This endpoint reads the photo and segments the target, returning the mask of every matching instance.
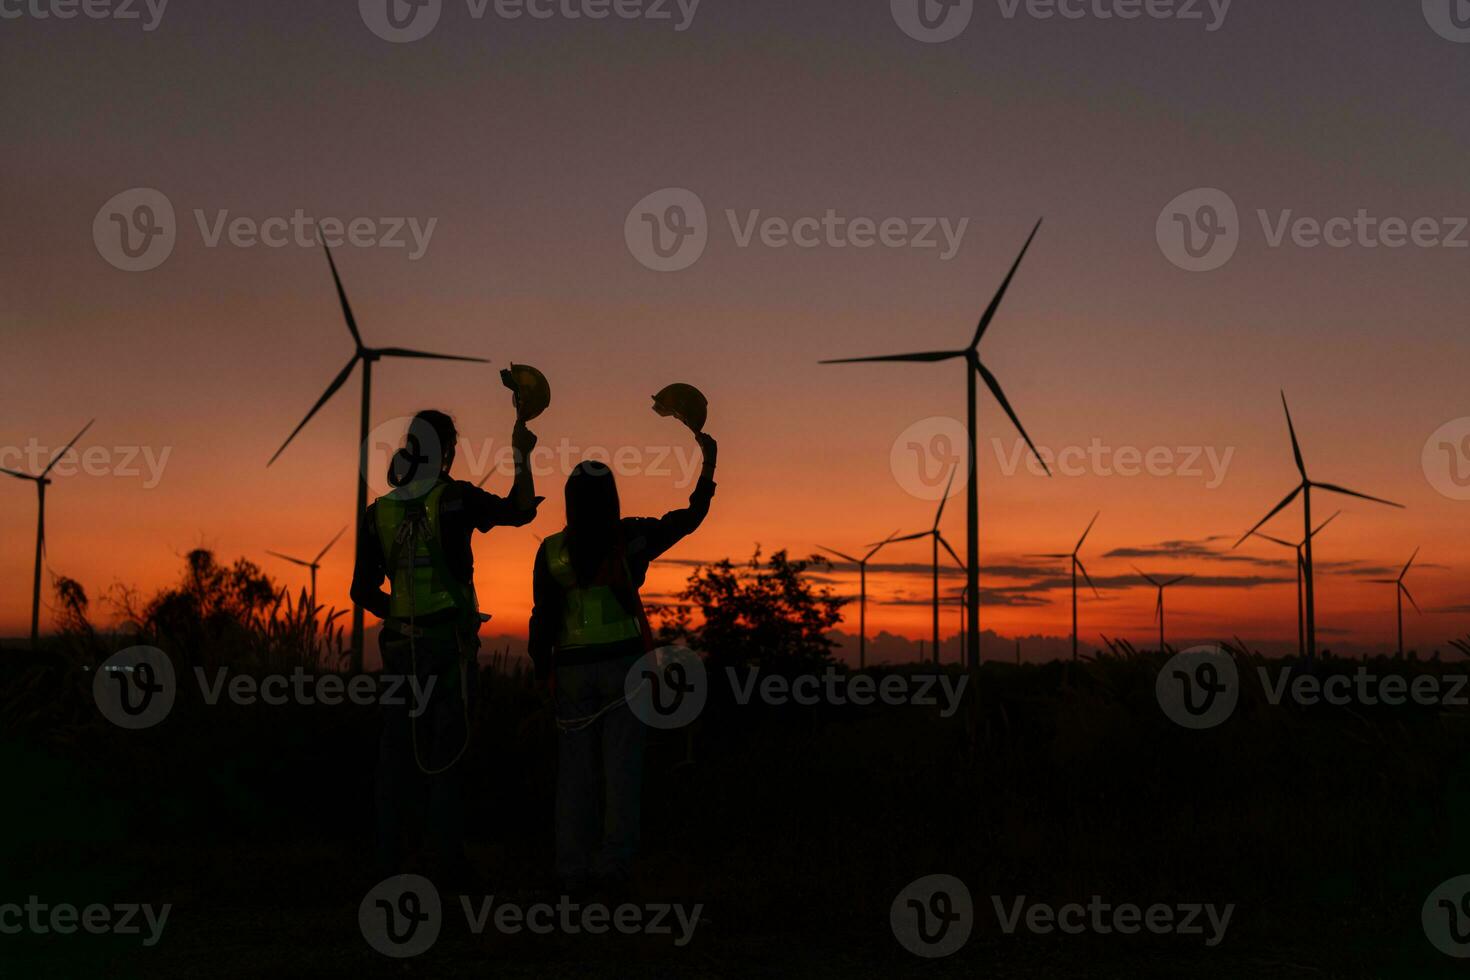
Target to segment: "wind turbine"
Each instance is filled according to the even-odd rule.
[[[1379,584],[1391,584],[1395,586],[1397,605],[1397,623],[1398,655],[1401,660],[1404,655],[1403,622],[1403,598],[1408,597],[1416,612],[1422,613],[1413,597],[1404,583],[1404,579],[1417,557],[1419,550],[1417,548],[1396,579],[1372,579],[1368,581]]]
[[[268,554],[276,557],[308,568],[310,572],[310,603],[312,608],[316,609],[317,579],[317,574],[322,559],[347,529],[345,525],[330,542],[310,561],[289,556],[278,552],[267,550]]]
[[[44,546],[45,508],[46,487],[53,482],[48,475],[61,459],[94,423],[94,418],[61,450],[52,457],[39,475],[33,475],[0,467],[0,472],[19,479],[32,481],[36,484],[38,497],[37,525],[31,611],[30,642],[33,650],[39,646],[39,608]]]
[[[966,660],[969,669],[979,669],[979,564],[977,434],[977,375],[981,378],[1049,475],[1050,471],[1017,417],[996,378],[979,358],[978,346],[994,317],[1019,266],[1042,223],[1038,221],[992,300],[983,313],[970,344],[962,350],[926,352],[821,361],[825,364],[888,362],[930,363],[956,359],[964,360],[967,385],[967,422],[969,473],[967,488],[967,614],[968,624]]]
[[[1306,646],[1308,659],[1316,659],[1314,571],[1312,541],[1311,492],[1314,488],[1342,495],[1350,496],[1401,509],[1403,505],[1336,485],[1313,481],[1308,475],[1285,395],[1283,391],[1281,396],[1291,440],[1295,463],[1301,477],[1301,483],[1236,543],[1237,547],[1301,495],[1303,502],[1303,551],[1305,567],[1304,590],[1306,629]]]
[[[1033,557],[1056,559],[1069,559],[1071,567],[1072,642],[1072,658],[1074,662],[1078,660],[1079,653],[1078,644],[1078,574],[1079,570],[1096,597],[1099,593],[1078,556],[1081,548],[1100,515],[1099,511],[1089,524],[1071,553],[1059,553],[1041,554]]]
[[[330,250],[317,231],[328,260],[345,322],[355,344],[354,354],[302,420],[268,462],[268,467],[275,462],[295,437],[335,393],[344,385],[359,362],[363,365],[360,412],[359,457],[354,525],[367,510],[367,490],[368,442],[370,430],[372,368],[374,363],[386,357],[489,363],[487,359],[433,353],[397,347],[371,348],[364,344]],[[353,671],[360,671],[362,664],[363,609],[354,603],[353,610],[351,650]]]
[[[941,663],[940,635],[939,617],[940,613],[939,573],[939,549],[941,544],[952,558],[963,567],[963,563],[939,530],[943,512],[957,469],[957,465],[951,469],[951,473],[944,496],[940,499],[933,525],[930,530],[899,537],[890,537],[889,542],[898,543],[928,537],[932,539],[932,575],[933,589],[932,622],[933,654],[935,664]]]
[[[1166,652],[1165,639],[1165,617],[1164,590],[1190,577],[1189,575],[1182,575],[1166,581],[1160,581],[1133,566],[1135,571],[1157,589],[1158,595],[1155,614],[1159,625],[1159,647],[1160,653]]]
[[[867,597],[866,586],[866,575],[868,563],[882,548],[893,540],[898,531],[895,531],[882,541],[873,546],[861,559],[827,546],[819,545],[820,549],[856,565],[860,575],[860,670],[865,668],[866,631],[865,624],[866,601]]]
[[[1305,623],[1303,603],[1303,583],[1305,564],[1303,552],[1305,541],[1294,543],[1259,532],[1255,532],[1255,536],[1295,551],[1297,560],[1297,602],[1299,645],[1299,655],[1305,657],[1306,640],[1305,635]],[[1314,537],[1341,514],[1339,510],[1311,532]]]

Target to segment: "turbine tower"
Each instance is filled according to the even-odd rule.
[[[1081,548],[1100,515],[1099,511],[1089,524],[1071,553],[1058,553],[1040,554],[1033,557],[1056,559],[1069,559],[1071,568],[1072,645],[1072,658],[1075,663],[1079,657],[1078,626],[1078,576],[1079,570],[1096,597],[1100,595],[1078,556]]]
[[[344,526],[312,560],[305,560],[297,558],[274,551],[267,550],[268,554],[286,561],[308,568],[310,573],[310,604],[312,609],[316,609],[317,585],[317,573],[320,567],[321,560],[346,531],[348,527]]]
[[[831,547],[819,545],[819,549],[852,563],[858,568],[860,580],[860,642],[859,646],[860,662],[860,670],[866,667],[866,629],[865,622],[867,593],[866,586],[867,564],[882,548],[893,540],[897,530],[882,541],[875,545],[861,558],[852,556]]]
[[[1396,579],[1373,579],[1368,581],[1379,584],[1391,584],[1395,586],[1397,609],[1397,626],[1398,658],[1403,659],[1405,652],[1403,633],[1403,598],[1408,597],[1416,612],[1422,613],[1412,595],[1405,584],[1404,579],[1417,557],[1419,550],[1417,548]]]
[[[1172,579],[1161,581],[1153,577],[1133,566],[1135,571],[1151,585],[1157,589],[1157,599],[1155,615],[1159,626],[1159,653],[1165,653],[1167,649],[1165,643],[1165,612],[1164,595],[1165,589],[1174,585],[1190,577],[1189,575],[1178,576]]]
[[[397,347],[371,348],[364,344],[331,253],[318,228],[318,237],[326,254],[344,319],[355,345],[353,356],[267,463],[268,467],[276,461],[295,437],[336,392],[345,384],[356,366],[361,362],[362,368],[358,470],[356,484],[356,507],[352,527],[360,521],[367,508],[367,489],[368,441],[370,432],[372,367],[381,358],[404,358],[489,363],[487,359],[433,353]],[[353,671],[361,671],[363,657],[362,640],[364,617],[363,608],[353,603],[351,650],[351,663]]]
[[[1401,509],[1403,505],[1336,485],[1314,481],[1308,475],[1284,391],[1281,396],[1289,431],[1295,463],[1301,478],[1300,484],[1235,544],[1236,548],[1301,495],[1303,502],[1303,552],[1305,563],[1304,594],[1307,656],[1309,660],[1316,658],[1314,567],[1312,543],[1312,526],[1311,493],[1315,489],[1366,500]]]
[[[964,567],[963,563],[939,530],[945,504],[948,498],[957,469],[956,465],[952,470],[944,495],[940,500],[931,529],[900,537],[891,537],[886,543],[897,543],[930,537],[932,547],[932,576],[933,590],[932,613],[932,635],[934,664],[942,663],[940,640],[939,548],[942,546],[958,564]]]
[[[30,640],[32,651],[39,646],[39,615],[41,572],[43,567],[46,487],[53,483],[48,475],[61,459],[91,427],[96,419],[92,419],[62,450],[53,455],[40,474],[36,475],[0,468],[0,472],[19,479],[31,481],[36,484],[38,496],[37,525],[33,579],[33,589],[31,609]]]
[[[1306,641],[1305,634],[1305,621],[1303,601],[1303,584],[1305,561],[1303,552],[1305,541],[1294,543],[1256,531],[1255,536],[1284,547],[1292,549],[1296,553],[1297,612],[1298,624],[1299,656],[1305,658]],[[1341,514],[1339,510],[1311,532],[1314,537]]]
[[[822,364],[890,362],[931,363],[950,360],[964,360],[967,385],[967,420],[969,480],[967,486],[967,530],[966,593],[968,626],[966,659],[969,669],[979,669],[979,542],[977,440],[977,376],[982,379],[1049,476],[1050,471],[1018,419],[996,378],[979,358],[978,347],[993,319],[1018,268],[1041,225],[1038,221],[992,300],[982,314],[972,339],[966,349],[826,360]]]

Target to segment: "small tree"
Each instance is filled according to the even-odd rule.
[[[828,664],[835,644],[826,634],[841,621],[841,608],[848,600],[834,595],[828,586],[816,587],[805,573],[822,559],[790,560],[784,550],[774,553],[763,565],[759,547],[747,564],[736,566],[728,558],[716,563],[697,566],[676,598],[676,605],[655,608],[660,620],[659,639],[665,643],[680,643],[705,654],[712,665],[721,667],[752,663],[783,670],[806,670]],[[694,622],[694,611],[699,612],[699,623]]]

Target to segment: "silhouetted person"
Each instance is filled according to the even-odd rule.
[[[715,486],[713,478],[717,447],[710,436],[699,434],[704,469],[686,507],[657,518],[622,518],[614,474],[602,463],[583,461],[565,483],[567,529],[545,539],[535,558],[533,607],[528,646],[540,678],[552,677],[559,736],[559,765],[556,810],[556,872],[564,887],[575,892],[593,883],[612,892],[625,887],[639,840],[644,728],[624,699],[626,674],[654,644],[639,594],[650,563],[699,526],[707,514]]]
[[[503,498],[449,477],[458,437],[452,418],[439,411],[422,411],[412,419],[404,448],[393,458],[388,481],[396,488],[370,505],[362,518],[351,596],[356,603],[383,620],[380,642],[384,676],[417,677],[427,704],[417,704],[408,683],[399,688],[401,704],[384,706],[376,789],[378,865],[383,876],[403,871],[403,839],[408,813],[425,814],[428,857],[431,868],[442,876],[460,877],[466,869],[462,843],[461,778],[477,681],[480,615],[473,579],[472,535],[499,526],[523,526],[533,521],[540,498],[535,497],[528,458],[537,438],[518,421],[511,437],[517,463],[511,497]],[[390,593],[381,589],[385,576],[390,580]]]

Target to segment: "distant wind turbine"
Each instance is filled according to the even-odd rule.
[[[30,637],[31,649],[37,649],[39,641],[39,609],[45,535],[45,505],[46,487],[53,482],[48,475],[61,459],[94,424],[94,418],[64,447],[51,458],[40,474],[36,475],[0,468],[0,472],[19,479],[32,481],[36,484],[38,495],[37,525],[31,613]]]
[[[899,537],[890,537],[889,542],[898,543],[928,537],[932,539],[932,570],[933,592],[932,617],[933,656],[936,664],[941,663],[940,633],[939,549],[942,545],[955,561],[965,567],[939,529],[945,504],[948,498],[957,469],[957,465],[952,468],[944,496],[940,499],[933,524],[930,530]]]
[[[888,362],[930,363],[956,359],[964,360],[967,383],[967,420],[969,475],[967,487],[967,531],[966,592],[968,629],[966,659],[969,669],[977,669],[979,665],[979,549],[977,419],[977,375],[981,378],[1049,475],[1050,471],[1018,419],[996,378],[979,358],[978,346],[994,317],[1017,270],[1042,223],[1038,221],[992,300],[983,313],[970,344],[961,350],[914,353],[821,361],[825,364]]]
[[[1420,549],[1417,548],[1396,579],[1372,579],[1368,581],[1379,584],[1391,584],[1395,586],[1397,605],[1397,626],[1398,656],[1402,659],[1404,655],[1403,614],[1403,598],[1408,597],[1416,612],[1422,612],[1404,582],[1405,577],[1416,559]]]
[[[1304,658],[1306,647],[1303,584],[1305,566],[1304,549],[1305,541],[1294,543],[1259,532],[1255,532],[1255,536],[1293,550],[1297,560],[1297,609],[1299,644],[1299,655]],[[1340,515],[1342,511],[1338,511],[1316,528],[1312,533],[1313,538]]]
[[[1089,524],[1071,553],[1059,553],[1041,554],[1033,557],[1056,559],[1069,559],[1071,568],[1072,639],[1072,658],[1074,662],[1079,658],[1078,631],[1078,574],[1079,570],[1096,597],[1099,593],[1078,556],[1081,548],[1100,515],[1099,511]]]
[[[312,608],[316,609],[317,587],[317,574],[322,559],[326,554],[347,530],[345,525],[330,542],[311,560],[304,560],[273,551],[268,550],[267,553],[273,556],[308,568],[310,573],[310,604]]]
[[[359,459],[353,527],[367,510],[367,491],[368,441],[370,433],[372,367],[375,362],[386,357],[489,363],[487,359],[433,353],[397,347],[371,348],[364,345],[330,249],[322,239],[322,245],[327,257],[344,318],[355,345],[353,356],[269,461],[266,466],[273,464],[295,437],[335,393],[344,385],[359,362],[363,367],[360,410]],[[363,609],[354,603],[353,610],[351,650],[353,671],[360,671],[362,666]]]
[[[1314,571],[1312,540],[1311,492],[1314,488],[1342,495],[1350,496],[1401,509],[1403,505],[1336,485],[1314,481],[1309,478],[1284,392],[1281,396],[1290,435],[1295,463],[1301,478],[1301,483],[1235,544],[1236,548],[1301,495],[1303,502],[1303,551],[1305,567],[1304,592],[1306,628],[1306,646],[1308,659],[1316,659],[1316,643]]]
[[[831,547],[819,545],[820,549],[856,565],[859,571],[860,583],[860,642],[859,646],[860,670],[865,668],[866,664],[865,652],[866,648],[866,576],[868,563],[882,548],[893,540],[898,531],[895,531],[882,541],[876,544],[861,558],[852,556]]]
[[[1189,575],[1183,575],[1162,582],[1133,566],[1135,571],[1151,585],[1157,589],[1156,617],[1159,629],[1159,647],[1160,653],[1166,652],[1165,637],[1165,612],[1164,595],[1165,589],[1174,585],[1190,577]]]

